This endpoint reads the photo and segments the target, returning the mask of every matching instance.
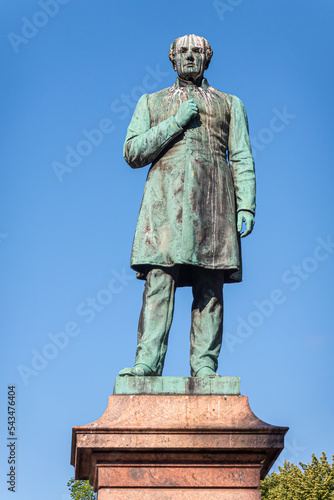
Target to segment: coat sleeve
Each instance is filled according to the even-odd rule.
[[[232,96],[231,114],[228,145],[228,153],[229,163],[232,173],[236,195],[237,211],[246,210],[255,214],[255,190],[256,192],[254,162],[252,154],[249,136],[247,115],[243,104],[241,100],[235,96]]]
[[[133,168],[140,168],[151,163],[172,140],[184,130],[178,125],[174,116],[172,116],[153,127],[150,126],[150,116],[148,104],[148,95],[144,94],[139,100],[130,124],[128,128],[123,151],[123,155],[127,163]]]

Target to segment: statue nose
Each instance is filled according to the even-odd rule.
[[[194,58],[192,53],[190,50],[187,55],[187,59],[194,60],[192,59]]]

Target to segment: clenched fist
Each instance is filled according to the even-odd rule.
[[[195,101],[195,100],[191,98],[186,101],[182,102],[175,117],[178,125],[183,128],[187,125],[190,120],[198,114],[198,106]]]

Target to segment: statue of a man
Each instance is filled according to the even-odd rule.
[[[190,361],[192,377],[215,377],[222,340],[223,308],[223,284],[242,281],[240,238],[249,235],[253,229],[255,208],[255,172],[249,137],[246,112],[240,99],[211,87],[203,76],[212,56],[212,49],[206,39],[192,34],[176,39],[171,45],[169,57],[178,76],[173,86],[140,98],[128,129],[124,147],[124,157],[131,168],[140,168],[150,164],[133,244],[131,266],[137,273],[137,277],[146,281],[138,330],[138,343],[134,368],[123,369],[119,376],[156,376],[162,373],[172,319],[176,286],[191,286],[193,293],[190,336],[191,342]],[[246,227],[241,234],[243,222]]]

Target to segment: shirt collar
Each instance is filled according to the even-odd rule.
[[[193,83],[185,80],[179,77],[176,78],[175,86],[176,88],[181,87],[186,87],[187,85],[191,86],[195,86],[203,88],[206,91],[209,86],[208,82],[204,77],[201,82],[195,82]]]

